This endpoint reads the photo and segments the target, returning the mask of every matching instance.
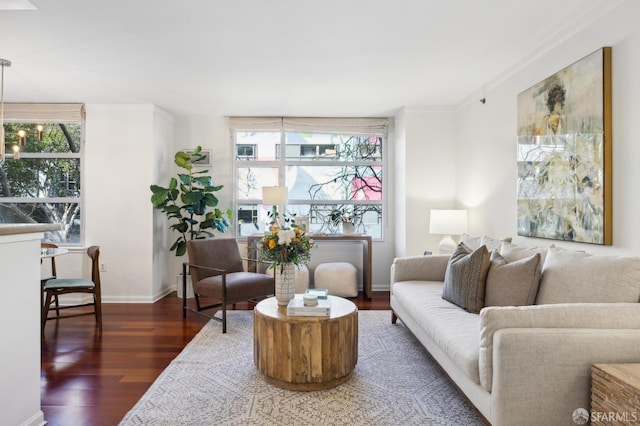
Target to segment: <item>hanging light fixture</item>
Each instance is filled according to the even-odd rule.
[[[10,67],[12,63],[8,60],[0,58],[0,69],[1,67],[0,76],[0,160],[4,160],[5,152],[5,143],[4,120],[4,105],[3,101],[4,83],[4,67]]]
[[[39,140],[41,141],[43,137],[43,134],[44,126],[40,124],[38,124],[36,128],[37,128],[38,141]]]
[[[22,150],[26,142],[26,132],[24,129],[20,129],[17,133],[19,138],[17,143],[13,145],[12,149],[13,149],[14,160],[15,159],[19,159],[21,150]]]

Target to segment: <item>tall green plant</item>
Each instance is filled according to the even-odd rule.
[[[225,233],[230,225],[229,219],[233,216],[230,208],[224,212],[217,207],[219,201],[214,193],[223,189],[222,185],[214,186],[211,177],[207,175],[208,170],[194,171],[194,163],[207,157],[201,153],[201,147],[197,146],[191,154],[180,150],[175,155],[175,164],[180,168],[185,169],[188,173],[178,173],[178,179],[172,177],[167,188],[156,185],[149,186],[152,192],[151,201],[154,207],[165,213],[170,221],[176,221],[169,227],[180,234],[169,250],[174,251],[177,257],[185,254],[188,240],[199,239],[216,236],[210,231],[217,230]]]

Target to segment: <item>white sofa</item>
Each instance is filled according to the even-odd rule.
[[[523,306],[486,306],[476,315],[442,298],[449,257],[441,255],[396,258],[391,268],[391,294],[392,322],[399,318],[419,340],[484,417],[493,425],[574,425],[573,412],[580,407],[590,411],[591,365],[595,363],[611,363],[640,362],[640,258],[605,256],[591,256],[585,253],[554,248],[530,249],[504,243],[499,253],[519,253],[509,259],[510,264],[536,251],[541,254],[539,288],[535,295],[535,304]]]

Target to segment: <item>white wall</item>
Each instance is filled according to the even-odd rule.
[[[101,262],[107,264],[107,271],[101,273],[103,302],[150,302],[170,290],[165,283],[154,283],[154,275],[158,274],[153,262],[154,246],[154,222],[152,218],[149,186],[157,174],[157,153],[167,144],[165,131],[172,135],[172,118],[156,107],[149,105],[86,105],[86,142],[84,156],[84,204],[85,245],[101,245]]]
[[[428,234],[430,209],[447,208],[456,208],[455,191],[455,168],[457,164],[455,154],[455,124],[453,111],[432,109],[405,108],[396,115],[396,155],[395,164],[391,171],[396,180],[396,192],[397,216],[395,221],[396,233],[395,256],[420,255],[426,250],[435,252],[442,236]]]
[[[519,70],[513,70],[507,78],[494,84],[486,93],[487,103],[471,102],[456,113],[457,145],[456,191],[459,203],[471,207],[470,233],[497,236],[513,236],[516,243],[535,245],[548,245],[552,240],[517,237],[516,220],[517,216],[516,201],[516,102],[517,94],[574,62],[604,46],[612,46],[613,120],[613,247],[553,241],[556,245],[598,253],[639,255],[640,251],[640,227],[637,222],[640,215],[640,199],[638,195],[640,145],[637,140],[637,119],[640,115],[640,28],[637,24],[637,18],[640,14],[640,2],[629,0],[620,3],[571,37],[561,42]]]

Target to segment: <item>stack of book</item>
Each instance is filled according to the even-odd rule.
[[[292,316],[330,316],[330,298],[322,299],[318,299],[318,304],[314,306],[305,306],[302,298],[296,297],[290,301],[287,307],[287,315]]]

